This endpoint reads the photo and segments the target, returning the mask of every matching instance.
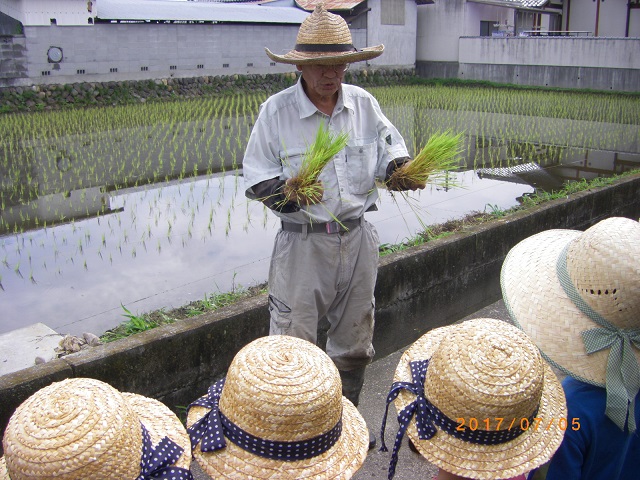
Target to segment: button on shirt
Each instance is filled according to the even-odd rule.
[[[328,124],[330,132],[335,135],[341,132],[348,132],[348,144],[325,167],[319,177],[324,189],[322,203],[303,207],[295,213],[282,213],[274,210],[274,214],[291,223],[326,222],[359,218],[374,204],[378,197],[375,180],[384,180],[388,164],[395,158],[408,157],[405,142],[397,130],[382,112],[376,99],[361,87],[343,84],[339,92],[338,100],[331,117],[319,111],[304,93],[301,77],[296,84],[272,96],[262,105],[256,122],[251,133],[243,161],[243,174],[248,198],[257,199],[252,187],[260,182],[274,178],[287,179],[297,175],[306,149],[314,141],[320,122]]]

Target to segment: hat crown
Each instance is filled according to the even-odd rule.
[[[31,479],[44,478],[68,479],[91,478],[112,478],[133,479],[139,476],[142,441],[141,423],[120,392],[107,384],[94,379],[76,378],[54,383],[38,391],[19,406],[8,423],[3,442],[8,473],[12,479],[27,478]]]
[[[282,335],[258,338],[239,351],[229,368],[220,400],[220,411],[232,422],[244,431],[261,439],[283,442],[305,441],[328,432],[340,421],[342,414],[342,393],[339,373],[331,360],[321,349],[307,341]]]
[[[487,429],[483,422],[487,417],[491,422],[489,430],[496,430],[495,418],[503,418],[504,422],[499,429],[507,429],[513,418],[518,426],[521,419],[526,419],[536,412],[542,393],[544,381],[544,370],[543,361],[538,350],[525,334],[513,326],[499,320],[489,319],[478,319],[465,322],[461,328],[452,331],[450,335],[444,338],[431,357],[425,381],[425,397],[451,420],[468,425],[472,418],[478,421],[478,429]]]
[[[319,4],[309,16],[303,21],[298,32],[296,43],[299,44],[352,44],[352,37],[346,21],[338,15],[328,12],[325,8],[323,4]]]
[[[613,217],[601,221],[588,229],[569,244],[566,258],[567,272],[580,296],[590,307],[611,323],[620,328],[640,328],[640,223],[630,219],[618,217]]]

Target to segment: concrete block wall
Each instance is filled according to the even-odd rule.
[[[640,174],[617,180],[613,185],[583,192],[495,220],[454,235],[384,257],[380,261],[376,292],[376,326],[374,341],[377,357],[381,358],[410,344],[430,329],[451,323],[500,299],[499,273],[505,256],[512,247],[526,237],[551,228],[584,229],[609,216],[622,216],[638,220],[640,216]],[[0,433],[4,429],[15,408],[37,390],[53,382],[72,377],[90,377],[100,379],[123,391],[130,391],[158,399],[176,411],[205,393],[208,386],[225,374],[231,361],[239,349],[254,339],[268,334],[269,318],[266,295],[259,295],[220,310],[152,330],[0,377]]]
[[[14,82],[27,77],[26,41],[25,36],[0,35],[0,85],[5,82],[12,86]]]

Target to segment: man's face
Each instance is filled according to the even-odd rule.
[[[340,64],[338,65],[300,65],[296,67],[302,74],[303,79],[306,85],[308,95],[312,100],[319,97],[324,98],[333,96],[338,92],[343,78],[348,66],[347,64]]]

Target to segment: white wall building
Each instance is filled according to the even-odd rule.
[[[0,0],[0,86],[192,77],[216,75],[282,73],[293,71],[293,66],[273,63],[264,53],[265,45],[275,52],[285,52],[292,48],[300,24],[319,0],[59,0]],[[638,59],[640,50],[640,0],[323,0],[328,9],[343,16],[350,26],[355,46],[361,48],[383,43],[386,53],[370,62],[356,64],[353,68],[415,68],[419,75],[426,77],[475,79],[508,83],[592,88],[612,90],[640,90]]]
[[[420,76],[436,78],[456,78],[516,84],[629,91],[640,91],[640,0],[455,0],[437,1],[418,7],[418,32],[416,56],[416,71]]]
[[[265,46],[276,52],[286,52],[294,46],[298,28],[317,2],[294,4],[293,0],[264,1],[255,3],[157,0],[0,0],[0,11],[4,18],[0,53],[0,86],[149,79],[172,77],[179,78],[211,75],[260,74],[290,72],[295,67],[272,62],[263,51]],[[354,44],[358,48],[383,43],[386,47],[383,55],[371,63],[378,67],[414,69],[415,63],[417,6],[415,0],[331,0],[331,10],[343,16],[350,22]]]

